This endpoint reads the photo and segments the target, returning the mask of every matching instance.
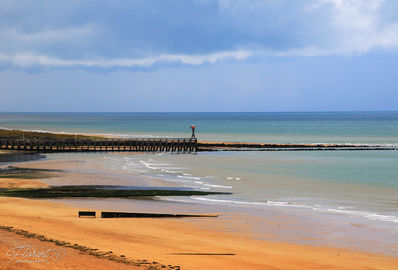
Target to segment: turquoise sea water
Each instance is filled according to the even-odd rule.
[[[234,192],[229,196],[212,196],[199,198],[195,197],[183,199],[184,203],[192,203],[236,206],[255,209],[280,208],[316,214],[325,214],[357,219],[361,221],[391,224],[390,231],[398,222],[398,151],[313,151],[309,152],[227,152],[187,154],[149,153],[137,155],[103,155],[104,166],[114,170],[159,180],[170,184],[201,189]],[[114,134],[132,137],[190,137],[189,126],[194,122],[197,127],[197,137],[201,140],[214,140],[252,142],[297,143],[315,143],[319,142],[344,143],[398,144],[398,112],[331,112],[327,113],[0,113],[0,127],[30,130],[108,134]],[[181,198],[171,198],[175,201],[181,201]]]
[[[292,143],[310,143],[325,142],[348,143],[371,143],[398,144],[398,112],[325,112],[321,113],[0,113],[0,127],[33,130],[42,130],[62,132],[70,132],[112,134],[120,134],[128,136],[155,137],[185,137],[190,136],[189,126],[194,122],[197,127],[197,135],[199,139],[204,140]]]

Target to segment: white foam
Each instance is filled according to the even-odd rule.
[[[184,199],[173,197],[168,197],[164,196],[160,197],[161,196],[155,196],[161,200],[166,201],[178,202],[187,203],[193,203],[193,201],[189,199]]]
[[[206,201],[220,203],[235,204],[239,204],[256,205],[267,205],[266,203],[258,202],[254,202],[238,201],[230,200],[214,199],[199,197],[191,197],[194,199],[202,201]]]
[[[302,208],[310,208],[309,206],[296,204],[291,204],[290,202],[278,201],[270,201],[260,202],[250,201],[252,202],[246,201],[228,200],[214,199],[199,197],[193,197],[193,198],[198,200],[215,202],[232,204],[249,205],[271,206],[281,206],[285,207]]]
[[[204,184],[202,185],[211,187],[220,188],[225,188],[230,189],[234,187],[230,186],[226,186],[220,185],[208,184]]]
[[[198,177],[187,176],[181,175],[177,175],[177,177],[181,178],[190,179],[199,180],[202,178]]]
[[[149,163],[142,160],[138,161],[146,167],[146,168],[154,170],[159,170],[168,172],[175,173],[174,171],[170,171],[170,169],[175,170],[184,170],[187,168],[175,167],[169,167],[175,165],[173,164],[161,164]]]
[[[384,221],[398,223],[398,217],[391,215],[386,215],[370,212],[361,211],[353,210],[348,210],[328,208],[314,207],[307,205],[295,204],[289,203],[291,202],[279,201],[253,202],[232,200],[214,199],[209,198],[197,197],[193,196],[192,198],[196,200],[210,202],[220,203],[227,204],[232,205],[230,204],[246,205],[265,206],[288,207],[295,208],[310,209],[315,211],[324,212],[329,212],[337,214],[347,215],[351,217],[364,218],[371,220],[380,221]],[[341,208],[346,208],[344,207],[338,207]]]
[[[331,209],[329,207],[328,211],[331,212],[342,214],[354,217],[363,217],[367,218],[371,220],[386,221],[395,222],[393,223],[398,223],[398,217],[396,216],[388,215],[384,215],[376,213],[361,211],[351,210]]]
[[[225,177],[226,180],[234,180],[239,181],[242,179],[238,177]]]

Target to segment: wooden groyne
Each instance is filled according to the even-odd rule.
[[[0,149],[7,150],[18,150],[40,152],[124,152],[196,152],[198,143],[196,138],[171,138],[147,139],[143,138],[137,139],[59,139],[45,139],[39,138],[35,139],[7,138],[0,138]]]

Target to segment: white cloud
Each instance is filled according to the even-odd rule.
[[[153,57],[139,58],[134,59],[132,58],[104,59],[86,60],[69,60],[46,56],[45,55],[29,54],[19,54],[11,56],[2,54],[0,54],[0,63],[12,65],[13,67],[26,68],[34,66],[67,67],[89,67],[112,68],[122,67],[126,68],[133,67],[147,67],[157,63],[167,62],[180,63],[190,65],[198,65],[208,63],[212,64],[230,59],[235,60],[243,60],[248,58],[251,54],[251,52],[243,50],[237,50],[235,51],[227,51],[209,54],[201,55],[171,54],[165,54]]]
[[[220,10],[227,13],[244,22],[250,21],[251,25],[248,29],[260,29],[261,35],[266,36],[272,28],[268,27],[273,21],[267,21],[267,17],[277,14],[275,26],[283,38],[288,38],[295,34],[300,41],[295,44],[281,48],[272,45],[272,40],[267,44],[261,44],[266,48],[263,54],[281,56],[289,55],[306,56],[349,54],[362,54],[378,48],[387,49],[398,49],[398,19],[388,21],[384,19],[385,6],[397,0],[297,0],[293,1],[289,0],[212,0],[217,2]],[[280,28],[283,22],[287,22],[286,27],[298,25],[299,32],[284,27]],[[264,14],[264,22],[258,14]],[[392,6],[398,8],[396,4]]]
[[[322,40],[318,44],[314,44],[317,48],[325,53],[331,54],[352,53],[364,53],[376,48],[398,48],[398,22],[384,22],[381,8],[385,1],[383,0],[318,0],[316,5],[312,6],[314,12],[326,8],[330,15],[329,20],[324,23],[325,31],[329,31],[328,34],[330,38],[327,40],[330,44],[326,44]]]
[[[398,7],[392,0],[198,0],[193,0],[197,4],[203,4],[207,8],[214,9],[199,24],[196,16],[185,16],[186,24],[167,24],[165,19],[162,27],[151,20],[146,20],[147,16],[130,21],[124,18],[125,14],[121,13],[119,22],[119,11],[108,6],[110,17],[98,16],[88,16],[89,20],[76,20],[79,16],[69,18],[70,14],[80,13],[74,11],[81,9],[81,14],[85,14],[85,8],[91,12],[91,8],[80,4],[72,7],[55,9],[48,13],[34,12],[32,16],[8,16],[13,20],[0,26],[0,64],[15,67],[47,66],[60,67],[142,67],[154,65],[158,63],[179,63],[187,65],[213,64],[227,59],[244,60],[252,55],[293,56],[311,56],[349,54],[362,54],[378,48],[398,49],[398,19],[396,15],[385,16],[387,3],[390,10]],[[159,18],[168,18],[171,11],[167,12]],[[32,8],[23,7],[14,10],[29,10]],[[62,23],[53,18],[64,18]],[[95,9],[101,12],[101,4]],[[190,54],[193,52],[201,52],[202,54]]]

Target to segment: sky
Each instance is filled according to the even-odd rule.
[[[7,112],[209,112],[230,111],[373,111],[398,110],[398,1],[394,0],[153,0],[67,0],[0,0],[0,111]]]

